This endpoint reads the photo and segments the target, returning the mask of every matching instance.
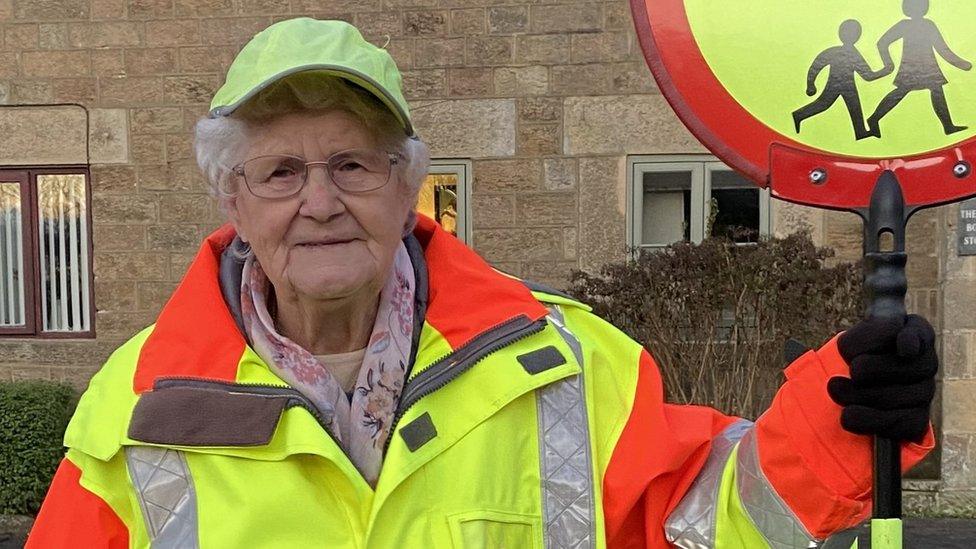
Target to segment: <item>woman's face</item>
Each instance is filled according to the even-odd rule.
[[[242,239],[248,243],[273,285],[279,299],[292,297],[300,299],[331,300],[378,292],[388,276],[410,207],[395,165],[389,181],[382,189],[352,195],[337,188],[323,165],[313,165],[308,168],[308,180],[299,194],[289,198],[269,200],[252,195],[242,180],[238,182],[239,190],[230,210],[230,218]],[[326,161],[333,153],[354,148],[378,148],[370,134],[356,118],[342,111],[328,111],[321,113],[294,113],[277,117],[262,127],[247,152],[245,159],[271,154],[298,155],[308,161]]]

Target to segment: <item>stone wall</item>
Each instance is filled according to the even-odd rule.
[[[467,158],[473,162],[473,247],[502,269],[560,287],[572,268],[597,269],[602,263],[625,258],[627,154],[700,154],[706,152],[680,123],[659,94],[640,52],[626,1],[373,0],[0,0],[0,165],[77,161],[82,150],[91,164],[94,214],[96,341],[0,339],[0,379],[36,377],[68,380],[81,386],[118,343],[152,321],[185,270],[201,239],[223,220],[207,195],[192,155],[192,126],[205,111],[233,56],[252,35],[277,20],[303,15],[347,20],[356,24],[372,42],[387,48],[398,62],[420,134],[430,144],[434,158]],[[946,361],[946,449],[943,460],[945,490],[976,489],[974,469],[976,328],[972,313],[976,298],[974,260],[953,257],[951,216],[941,209],[919,215],[910,228],[910,307],[929,316],[941,331]],[[777,233],[808,225],[819,243],[837,247],[839,261],[860,257],[860,223],[855,216],[774,204]],[[88,112],[89,128],[78,130],[80,107],[13,109],[3,105],[79,104]]]

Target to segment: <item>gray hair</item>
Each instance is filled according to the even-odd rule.
[[[406,199],[415,205],[419,191],[430,165],[429,149],[421,139],[408,137],[392,112],[372,93],[342,78],[312,71],[295,74],[271,84],[228,116],[215,118],[202,117],[196,124],[194,147],[198,164],[209,184],[209,190],[225,212],[238,191],[232,169],[243,161],[251,139],[271,118],[295,112],[339,110],[354,116],[370,132],[377,145],[402,154],[405,160],[396,171],[399,181],[404,184],[407,192]],[[416,221],[416,215],[412,207],[404,229],[404,235],[412,231]]]

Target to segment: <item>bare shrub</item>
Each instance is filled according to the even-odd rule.
[[[643,252],[636,260],[605,265],[599,274],[574,271],[569,292],[594,307],[595,312],[641,343],[653,354],[661,369],[668,397],[672,402],[704,404],[738,416],[754,418],[767,408],[782,379],[785,342],[791,337],[810,345],[819,345],[840,330],[855,323],[861,317],[861,266],[849,262],[827,267],[824,261],[834,254],[830,248],[817,248],[805,231],[782,238],[769,238],[752,245],[738,245],[725,238],[709,238],[700,244],[678,243],[659,251]]]

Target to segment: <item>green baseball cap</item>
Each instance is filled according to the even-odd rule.
[[[218,89],[211,102],[209,116],[213,118],[229,115],[249,99],[274,82],[296,73],[307,71],[317,71],[346,79],[371,92],[391,110],[403,127],[408,136],[414,136],[407,103],[403,96],[401,76],[393,59],[387,51],[366,41],[355,27],[343,21],[324,20],[302,17],[275,23],[254,36],[239,53],[228,70],[224,84]]]

